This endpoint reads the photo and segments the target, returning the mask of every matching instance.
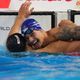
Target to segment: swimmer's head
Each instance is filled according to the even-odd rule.
[[[45,36],[46,32],[44,31],[36,20],[32,19],[28,19],[24,21],[21,27],[21,32],[24,36],[25,37],[28,44],[30,46],[34,49],[38,49],[42,47],[42,46],[45,41]]]
[[[25,51],[26,47],[26,43],[25,39],[21,34],[17,33],[10,35],[7,39],[6,45],[8,50],[11,52],[18,52]]]
[[[32,30],[41,30],[41,27],[38,22],[34,19],[30,18],[31,19],[26,19],[23,23],[21,27],[21,32],[24,36],[28,34],[30,34],[34,31]]]

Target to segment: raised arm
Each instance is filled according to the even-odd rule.
[[[33,8],[30,9],[31,2],[30,2],[26,0],[26,2],[22,4],[19,10],[18,15],[16,18],[16,19],[13,26],[12,27],[9,33],[9,35],[16,33],[19,33],[20,27],[22,23],[25,19],[26,17],[27,19],[33,10]]]
[[[27,19],[31,13],[33,9],[34,8],[30,8],[31,2],[27,1],[26,2],[22,4],[19,10],[18,15],[16,18],[16,19],[13,26],[12,27],[9,33],[8,37],[6,41],[6,46],[9,51],[14,52],[19,52],[27,50],[26,49],[26,41],[24,37],[25,36],[23,36],[19,33],[20,29],[20,28],[22,24],[26,17]]]

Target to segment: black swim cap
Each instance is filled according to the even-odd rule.
[[[25,51],[26,47],[26,41],[24,37],[19,33],[16,33],[11,35],[7,38],[6,44],[7,48],[10,52],[18,52]]]

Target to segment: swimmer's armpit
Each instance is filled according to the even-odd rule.
[[[72,28],[68,27],[64,27],[60,28],[60,30],[55,36],[58,40],[62,40],[66,41],[71,40],[69,41],[76,40],[80,40],[80,26],[77,26]]]

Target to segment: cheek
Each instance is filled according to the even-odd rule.
[[[44,35],[43,34],[39,34],[38,37],[38,38],[43,44],[44,40]]]
[[[35,34],[35,38],[39,39],[42,44],[44,40],[44,34],[43,36],[42,32],[39,32]]]

